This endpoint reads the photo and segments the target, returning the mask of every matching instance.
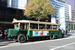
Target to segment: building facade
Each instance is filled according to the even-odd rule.
[[[72,10],[71,8],[72,17],[72,21],[75,21],[75,14],[74,16],[75,12],[75,0],[70,0],[72,1],[66,0],[62,0],[64,1],[68,4],[71,5]]]
[[[7,0],[7,7],[9,7],[19,9],[23,9],[24,11],[25,7],[24,9],[25,5],[30,1],[28,0]]]
[[[59,10],[62,6],[63,7],[62,3],[56,0],[50,0],[52,1],[52,5],[57,5],[55,6],[57,10],[56,16],[51,16],[51,21],[52,23],[56,23],[57,20],[55,19],[59,18],[59,17],[58,13],[59,15]]]
[[[30,19],[24,16],[23,17],[23,12],[25,5],[30,1],[28,0],[0,0],[0,27],[4,28],[5,27],[9,28],[13,28],[13,23],[12,25],[13,18],[15,18],[19,20],[24,20],[22,19],[29,20],[33,20],[35,19]],[[49,19],[47,19],[50,23],[51,21],[51,17],[52,16],[48,15]],[[46,19],[42,20],[40,21],[45,21]]]
[[[65,20],[72,21],[71,9],[71,5],[65,4],[63,4],[65,9]]]
[[[10,7],[8,7],[8,0],[0,0],[0,27],[5,28],[5,27],[9,28],[13,28],[13,23],[12,25],[13,18],[21,19],[25,19],[25,17],[23,15],[23,10],[22,9],[18,9]]]
[[[75,21],[75,10],[72,10],[72,21]]]
[[[7,25],[10,28],[10,27],[13,27],[12,22],[13,21],[13,18],[19,19],[18,20],[25,19],[25,20],[34,20],[34,19],[29,19],[29,18],[27,18],[27,17],[23,16],[23,11],[26,4],[28,4],[29,0],[0,0],[0,27],[6,27]],[[51,0],[52,1],[52,5],[56,5],[57,13],[56,13],[56,16],[50,16],[50,15],[48,15],[49,16],[49,19],[46,20],[49,20],[49,22],[51,22],[51,23],[58,23],[58,24],[61,24],[60,28],[65,30],[65,29],[68,29],[69,30],[69,28],[66,27],[68,25],[66,25],[68,23],[64,21],[71,21],[71,13],[70,12],[71,12],[71,6],[65,3],[61,2],[57,0]],[[45,21],[46,19],[40,21]],[[10,27],[8,25],[10,25]],[[62,22],[63,19],[63,22]],[[63,11],[62,11],[63,10]],[[7,24],[6,24],[7,23]],[[12,25],[12,26],[11,25]]]
[[[70,26],[66,27],[70,30],[75,30],[74,27],[75,29],[75,0],[70,0],[72,1],[66,0],[62,0],[66,2],[66,4],[67,4],[71,5],[71,9],[72,21],[65,21],[68,23],[66,24]]]
[[[71,5],[71,10],[75,10],[75,0],[70,0],[72,1],[66,0],[62,0],[66,2],[64,3]]]
[[[53,17],[57,20],[55,22],[59,24],[61,24],[60,29],[64,29],[65,30],[66,29],[68,30],[71,29],[66,27],[67,25],[66,26],[67,22],[65,21],[71,21],[72,20],[71,11],[71,5],[69,5],[65,3],[61,2],[58,0],[52,0],[53,3],[51,4],[56,5],[57,11],[56,17]]]

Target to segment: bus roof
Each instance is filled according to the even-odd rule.
[[[15,20],[11,23],[30,23],[39,24],[37,23],[42,24],[54,25],[61,25],[59,24],[52,23],[48,22],[43,22],[37,21],[25,20]]]

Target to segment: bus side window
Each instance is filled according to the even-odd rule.
[[[47,25],[47,29],[51,29],[51,25]]]
[[[50,26],[50,29],[52,29],[52,26]]]
[[[29,29],[29,24],[26,24],[26,29]]]
[[[46,26],[43,24],[39,24],[39,29],[46,29]]]
[[[56,24],[54,27],[53,25],[53,29],[57,29],[57,28]]]
[[[28,26],[26,25],[28,24],[24,24],[24,29],[27,29]]]
[[[38,29],[38,25],[36,24],[30,24],[30,29]]]

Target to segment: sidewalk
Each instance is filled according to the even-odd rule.
[[[70,37],[74,37],[75,35],[75,33],[67,33],[66,35],[65,33],[65,38]]]
[[[68,33],[68,35],[73,36],[75,36],[75,33]]]
[[[14,41],[11,39],[12,40],[5,39],[0,39],[0,42],[9,41]]]

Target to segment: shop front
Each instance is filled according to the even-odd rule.
[[[3,29],[14,28],[12,22],[0,22],[0,29]]]
[[[72,33],[74,33],[75,31],[75,22],[73,21],[64,21],[66,22],[65,26],[66,24],[66,30],[67,30]]]

